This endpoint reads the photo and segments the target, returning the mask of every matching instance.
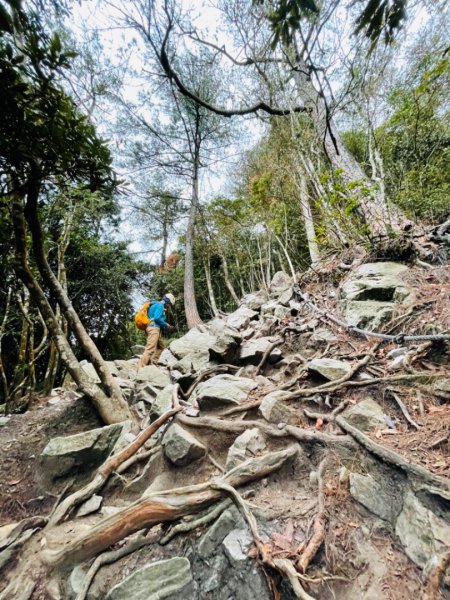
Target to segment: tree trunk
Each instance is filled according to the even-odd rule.
[[[320,261],[320,254],[316,238],[316,234],[314,224],[313,217],[307,191],[306,180],[304,174],[300,172],[299,177],[300,205],[301,207],[307,240],[309,253],[310,255],[312,267],[315,267]]]
[[[239,299],[234,288],[229,276],[228,266],[226,258],[223,252],[219,251],[221,258],[222,265],[224,276],[225,284],[237,306],[239,305]]]
[[[12,196],[11,209],[15,238],[15,266],[17,274],[28,290],[32,299],[38,308],[48,328],[50,334],[61,356],[62,360],[81,392],[85,394],[93,403],[105,423],[109,424],[126,420],[131,418],[130,412],[127,405],[123,406],[109,398],[105,394],[95,383],[91,381],[86,373],[80,365],[69,344],[60,326],[43,290],[33,276],[29,268],[28,263],[26,244],[26,230],[23,212],[23,199],[16,194]]]
[[[208,292],[211,308],[214,316],[217,317],[219,314],[219,310],[218,310],[215,298],[211,279],[211,275],[209,261],[209,257],[204,258],[204,269]]]
[[[305,105],[311,109],[311,116],[316,133],[323,144],[326,153],[334,171],[339,171],[345,184],[349,184],[358,181],[369,188],[370,192],[361,198],[358,208],[359,215],[369,230],[372,236],[382,236],[401,231],[408,221],[397,207],[387,205],[382,196],[366,175],[357,161],[345,147],[322,95],[316,89],[308,72],[307,66],[301,58],[297,57],[298,69],[293,73],[299,94],[302,98]],[[363,194],[362,190],[358,190],[360,194]]]
[[[111,404],[115,405],[114,411],[122,413],[125,419],[131,419],[131,414],[127,404],[124,400],[119,386],[113,377],[107,365],[96,346],[87,333],[76,312],[67,294],[48,264],[44,248],[43,236],[37,210],[37,202],[40,186],[39,179],[29,179],[27,199],[25,207],[25,217],[32,235],[33,253],[40,273],[44,281],[54,295],[60,307],[62,312],[81,347],[94,367],[110,399]]]
[[[200,162],[199,150],[200,150],[197,136],[196,135],[193,163],[192,186],[191,204],[189,214],[188,225],[186,233],[185,258],[184,293],[184,305],[188,328],[191,329],[203,323],[199,315],[195,295],[194,270],[194,260],[193,251],[195,232],[195,225],[198,207],[198,192],[199,160]]]

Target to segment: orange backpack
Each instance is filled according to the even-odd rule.
[[[149,325],[150,321],[148,317],[148,310],[151,303],[146,301],[135,316],[135,324],[139,330],[146,330],[147,326]]]

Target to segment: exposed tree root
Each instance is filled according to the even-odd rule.
[[[292,563],[286,559],[274,559],[267,550],[260,537],[256,520],[253,514],[246,505],[241,496],[233,486],[222,482],[218,482],[212,485],[218,489],[221,489],[229,494],[247,522],[250,530],[258,553],[258,557],[260,561],[265,567],[269,567],[287,576],[291,584],[296,597],[300,600],[315,600],[303,588],[300,583],[298,576]]]
[[[83,582],[82,587],[75,600],[85,600],[90,587],[95,576],[101,567],[107,564],[110,564],[126,556],[155,541],[155,539],[146,537],[147,533],[147,530],[144,531],[132,539],[128,541],[125,545],[118,549],[103,553],[96,557],[88,571]]]
[[[186,533],[203,526],[207,525],[218,518],[232,503],[228,498],[215,506],[197,518],[182,521],[174,525],[166,535],[159,540],[160,545],[165,545],[171,541],[175,536],[181,533]]]
[[[426,469],[412,462],[393,451],[375,442],[370,438],[359,430],[351,425],[341,416],[337,416],[334,421],[345,431],[367,450],[372,454],[376,456],[383,461],[396,467],[402,470],[409,475],[420,479],[427,483],[450,492],[450,481],[446,478],[435,475]]]
[[[111,474],[118,469],[121,464],[130,459],[161,426],[183,409],[178,406],[166,412],[148,427],[142,431],[136,439],[125,448],[117,454],[111,457],[98,469],[93,478],[87,485],[72,494],[63,500],[61,504],[55,509],[49,520],[48,526],[53,526],[63,521],[73,508],[89,498],[96,492],[103,487]]]
[[[87,560],[101,552],[113,544],[140,530],[160,523],[172,521],[191,513],[196,512],[218,500],[222,495],[220,491],[212,487],[213,483],[221,482],[236,487],[265,476],[280,468],[298,453],[298,445],[292,445],[282,451],[269,453],[263,456],[250,459],[230,471],[219,479],[204,483],[151,494],[136,501],[117,513],[102,520],[87,533],[78,537],[61,548],[47,549],[40,555],[47,564],[58,566],[74,564]]]
[[[320,463],[317,474],[318,476],[318,511],[314,519],[313,534],[301,556],[297,564],[298,568],[302,573],[306,573],[306,571],[310,562],[323,542],[325,537],[325,530],[327,519],[325,508],[324,489],[324,473],[327,459],[325,457]]]
[[[386,390],[390,396],[394,399],[397,405],[400,409],[407,422],[411,425],[418,430],[420,427],[412,418],[409,413],[405,405],[398,394],[394,390],[390,389]]]
[[[355,444],[348,436],[336,435],[330,434],[311,429],[303,429],[295,426],[287,425],[280,429],[272,426],[260,421],[251,421],[241,420],[229,421],[214,417],[202,417],[194,419],[182,415],[178,415],[177,421],[188,426],[212,429],[223,432],[240,433],[247,429],[256,427],[266,434],[272,437],[291,437],[301,442],[310,443],[316,443],[335,447],[340,446],[349,449],[355,449]]]

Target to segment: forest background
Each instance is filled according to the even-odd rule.
[[[61,2],[0,0],[0,75],[1,79],[0,206],[0,402],[3,410],[23,410],[33,393],[49,392],[68,371],[86,394],[93,399],[106,422],[123,419],[127,412],[118,389],[104,365],[104,359],[129,358],[132,344],[143,341],[131,320],[140,300],[172,292],[179,300],[170,318],[176,325],[177,334],[237,305],[243,294],[268,287],[275,271],[300,272],[317,268],[331,255],[353,258],[357,253],[390,258],[408,258],[420,233],[447,220],[450,212],[449,2],[328,2],[321,5],[308,0],[269,2],[226,0],[202,4],[145,0],[66,3]],[[88,357],[104,383],[101,390],[86,378],[78,362]],[[110,398],[116,399],[116,415],[111,414]]]

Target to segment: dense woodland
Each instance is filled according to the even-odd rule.
[[[340,253],[347,256],[394,251],[428,260],[414,245],[421,235],[449,218],[449,35],[448,3],[361,3],[265,2],[219,1],[206,10],[177,1],[101,2],[85,7],[65,2],[23,2],[12,0],[0,3],[1,151],[1,220],[0,363],[1,401],[6,411],[22,409],[31,393],[48,391],[60,383],[66,371],[80,380],[79,360],[88,358],[103,375],[107,396],[120,395],[102,368],[103,360],[128,356],[132,343],[140,340],[131,319],[142,298],[157,297],[169,289],[180,299],[173,316],[178,333],[235,306],[245,293],[266,288],[277,269],[290,273],[320,268],[322,259]],[[72,19],[80,19],[84,7],[90,17],[71,28]]]

